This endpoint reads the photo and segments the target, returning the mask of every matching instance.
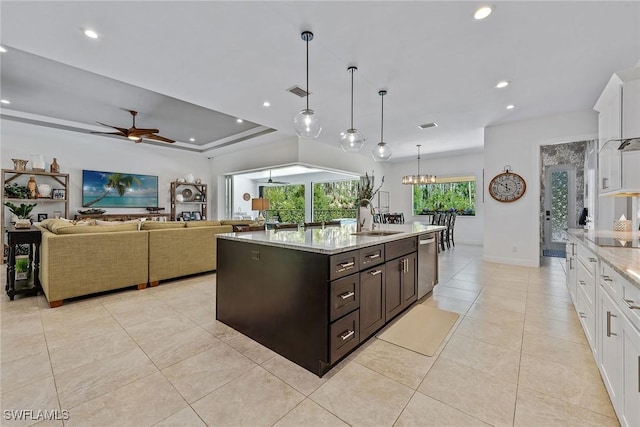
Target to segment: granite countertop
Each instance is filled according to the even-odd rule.
[[[447,227],[413,223],[415,224],[376,224],[376,230],[395,231],[400,233],[384,236],[358,236],[354,235],[356,223],[339,226],[329,226],[324,228],[288,229],[235,233],[226,233],[218,234],[216,238],[253,243],[331,255],[383,243],[427,233],[434,233]]]
[[[640,248],[630,248],[601,246],[594,243],[596,237],[603,237],[614,238],[621,241],[628,241],[640,239],[640,232],[617,232],[606,230],[591,230],[585,231],[581,229],[571,229],[567,232],[579,241],[626,279],[640,288]]]

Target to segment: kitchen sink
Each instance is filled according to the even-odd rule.
[[[350,233],[353,235],[360,236],[387,236],[402,233],[401,231],[378,230],[377,230],[369,230],[367,231],[363,231],[354,233]]]

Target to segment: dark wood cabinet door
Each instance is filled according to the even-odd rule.
[[[412,253],[403,258],[404,269],[402,281],[403,307],[404,309],[417,300],[417,253]]]
[[[360,273],[360,341],[363,341],[384,325],[385,321],[385,266],[381,265]]]
[[[385,307],[385,321],[387,321],[394,317],[401,312],[404,306],[403,289],[404,264],[405,258],[396,258],[396,259],[389,261],[385,264],[386,275],[385,294],[386,298]]]

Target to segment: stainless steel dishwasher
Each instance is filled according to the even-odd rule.
[[[417,297],[419,299],[432,291],[438,280],[438,262],[436,233],[431,233],[427,234],[419,235],[418,258],[418,292]]]

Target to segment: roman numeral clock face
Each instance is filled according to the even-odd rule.
[[[489,194],[496,200],[502,202],[512,202],[517,200],[522,197],[526,190],[526,184],[523,178],[517,174],[510,172],[505,172],[500,174],[499,174],[492,179],[489,185]]]

